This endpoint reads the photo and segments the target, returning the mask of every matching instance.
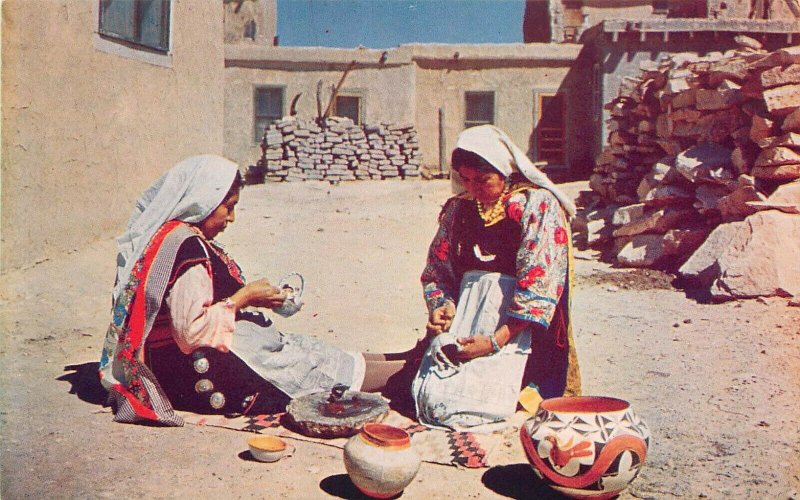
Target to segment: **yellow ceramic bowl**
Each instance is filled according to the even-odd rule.
[[[252,456],[257,460],[264,462],[274,462],[280,459],[288,453],[288,445],[281,439],[275,436],[261,435],[248,438],[248,445]]]

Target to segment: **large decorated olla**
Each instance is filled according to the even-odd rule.
[[[634,412],[627,401],[609,397],[583,396],[552,398],[542,402],[536,415],[527,421],[520,430],[520,437],[528,459],[537,475],[555,490],[569,497],[581,499],[606,499],[616,497],[637,476],[645,460],[650,440],[650,432],[646,425]]]
[[[366,423],[359,434],[350,438],[343,449],[344,463],[350,479],[361,492],[368,496],[381,499],[390,498],[402,492],[411,482],[418,472],[421,462],[420,458],[411,446],[409,434],[404,430],[393,426],[376,423]]]

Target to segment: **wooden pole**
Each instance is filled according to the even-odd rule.
[[[356,64],[356,61],[352,60],[349,64],[343,73],[338,83],[333,89],[331,96],[324,114],[322,116],[323,120],[328,117],[332,109],[335,99],[342,84],[343,84],[346,77],[351,70]]]
[[[439,138],[439,168],[441,173],[444,174],[448,172],[447,152],[445,138],[445,125],[444,108],[440,107],[438,110]]]

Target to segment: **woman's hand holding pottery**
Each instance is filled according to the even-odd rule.
[[[426,326],[427,334],[432,337],[448,331],[452,323],[455,313],[455,306],[450,302],[446,302],[445,304],[431,311],[428,322]]]
[[[248,306],[271,308],[280,307],[286,298],[286,292],[274,287],[267,279],[264,278],[251,282],[246,285],[230,297],[238,310]]]
[[[495,353],[495,348],[490,337],[483,335],[479,335],[471,337],[456,339],[460,347],[455,357],[456,362],[464,362],[479,357],[489,355]],[[509,318],[508,323],[501,325],[496,331],[494,335],[498,347],[502,348],[524,329],[532,324],[528,322],[514,318]]]
[[[454,356],[456,362],[465,362],[472,359],[488,355],[494,352],[490,337],[481,335],[470,337],[456,339],[460,347]]]

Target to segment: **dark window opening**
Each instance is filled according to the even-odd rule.
[[[255,40],[257,32],[257,26],[255,20],[250,19],[245,25],[244,28],[244,37],[253,40]]]
[[[361,96],[348,96],[338,95],[335,100],[333,114],[337,116],[349,118],[357,125],[361,124],[362,107]]]
[[[255,89],[254,100],[254,142],[260,142],[267,127],[282,118],[283,114],[284,100],[284,87],[260,87]]]
[[[669,14],[669,0],[653,0],[652,3],[653,14]]]
[[[494,92],[489,91],[487,92],[465,92],[465,128],[486,124],[494,124],[495,103]]]
[[[169,52],[169,28],[170,0],[100,0],[98,32],[102,35],[161,52]]]

